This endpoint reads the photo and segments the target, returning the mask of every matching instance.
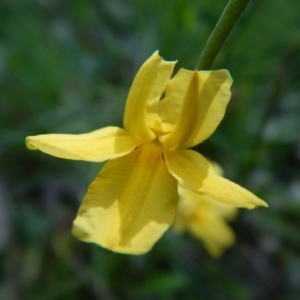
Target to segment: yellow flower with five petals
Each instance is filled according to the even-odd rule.
[[[103,167],[95,179],[90,185],[77,214],[72,231],[75,236],[81,240],[95,243],[116,252],[131,254],[141,254],[150,250],[154,244],[171,225],[175,217],[178,198],[178,184],[194,191],[210,194],[224,203],[238,207],[253,208],[258,205],[267,206],[266,203],[242,187],[218,175],[202,155],[194,151],[185,149],[201,143],[213,133],[223,117],[230,97],[230,88],[232,80],[227,70],[209,71],[191,71],[182,69],[171,79],[176,62],[166,62],[155,52],[142,66],[138,72],[130,89],[126,104],[124,118],[124,129],[116,127],[106,127],[89,133],[76,135],[62,134],[50,134],[27,137],[26,142],[29,149],[34,150],[38,149],[46,153],[60,158],[98,162],[109,160]]]

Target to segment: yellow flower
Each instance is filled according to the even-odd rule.
[[[211,71],[191,71],[182,69],[171,79],[175,62],[166,62],[155,52],[143,65],[135,77],[127,99],[124,117],[124,129],[116,127],[108,127],[85,134],[74,135],[62,134],[50,134],[27,137],[27,147],[33,150],[37,149],[60,158],[98,162],[109,160],[104,166],[89,187],[74,223],[73,234],[81,240],[96,243],[113,251],[130,254],[141,254],[147,252],[168,228],[175,218],[178,196],[177,183],[195,191],[209,194],[230,205],[251,208],[260,205],[267,206],[264,202],[245,189],[217,175],[203,156],[193,150],[184,150],[205,140],[214,132],[224,115],[226,106],[230,98],[231,78],[227,70]]]
[[[224,250],[232,245],[235,241],[235,236],[232,230],[226,221],[233,220],[237,213],[237,208],[221,203],[216,199],[210,195],[197,193],[179,186],[179,200],[177,212],[174,224],[174,228],[178,233],[182,233],[186,231],[190,232],[190,234],[201,241],[211,256],[216,257],[221,256]],[[219,175],[221,171],[221,168],[212,162],[212,165]]]

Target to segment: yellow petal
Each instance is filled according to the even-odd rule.
[[[173,78],[168,81],[166,89],[164,98],[159,102],[151,103],[148,108],[148,111],[154,110],[158,115],[162,123],[167,123],[173,125],[173,129],[174,131],[174,126],[178,121],[180,117],[181,110],[186,96],[187,91],[190,85],[195,72],[183,69],[180,69]]]
[[[215,201],[214,198],[209,195],[197,193],[179,186],[179,202],[175,221],[173,227],[179,234],[185,230],[190,232],[193,236],[201,241],[211,256],[216,257],[220,256],[225,249],[234,243],[235,237],[233,232],[226,222],[226,220],[232,219],[236,214],[237,208]]]
[[[178,197],[176,180],[168,173],[159,149],[153,146],[146,145],[125,156],[107,162],[89,188],[74,222],[73,234],[81,240],[95,243],[116,252],[131,254],[141,254],[150,250],[154,244],[168,228],[174,220]]]
[[[207,159],[210,164],[215,172],[219,175],[222,176],[224,175],[224,172],[221,166],[216,162],[209,159]]]
[[[237,208],[223,203],[218,201],[213,197],[211,195],[202,193],[198,193],[189,189],[183,188],[179,185],[179,198],[180,198],[178,211],[179,211],[183,214],[189,215],[197,213],[203,215],[207,215],[218,218],[221,218],[225,220],[233,220],[236,215],[238,210]]]
[[[190,71],[181,69],[173,79],[169,83],[166,90],[166,100],[176,108],[172,110],[179,111],[177,118],[177,122],[174,126],[173,131],[161,137],[160,140],[166,149],[175,150],[189,148],[207,139],[215,130],[224,116],[226,107],[231,95],[230,91],[230,87],[232,83],[232,78],[227,70],[209,71]],[[161,118],[166,122],[173,123],[174,119],[166,108]]]
[[[26,145],[31,150],[38,150],[57,157],[67,159],[88,161],[99,162],[118,157],[123,156],[134,150],[137,146],[141,145],[141,141],[133,137],[123,129],[116,127],[106,127],[89,133],[76,135],[66,134],[49,134],[26,137]]]
[[[149,129],[149,125],[147,119],[146,106],[155,101],[159,101],[172,74],[174,66],[176,62],[170,62],[164,61],[159,55],[157,50],[142,66],[138,72],[133,82],[127,99],[124,117],[124,128],[134,136],[144,141],[145,143],[155,139],[155,134]]]
[[[202,243],[211,256],[218,257],[222,254],[224,250],[234,244],[235,240],[235,236],[231,228],[222,219],[209,217],[204,217],[200,218],[195,218],[190,221],[189,225],[189,229],[192,235],[199,239]]]
[[[170,105],[172,105],[171,99],[176,104],[178,98],[181,98],[182,105],[179,117],[178,115],[178,120],[174,128],[170,133],[159,138],[165,149],[181,149],[185,148],[186,143],[189,139],[190,135],[193,131],[195,127],[195,123],[197,122],[197,118],[199,103],[198,96],[200,83],[199,79],[199,75],[197,71],[192,72],[185,70],[181,70],[177,79],[175,77],[172,83],[177,85],[173,88],[172,84],[168,85],[170,89],[172,86],[172,92],[167,92],[170,93]],[[162,103],[169,100],[167,99],[162,101]],[[178,79],[182,79],[182,80],[177,82]]]
[[[176,178],[181,186],[192,189],[194,191],[210,195],[217,201],[224,202],[222,203],[238,207],[242,207],[250,209],[260,205],[263,206],[268,206],[266,203],[247,190],[236,184],[218,175],[213,169],[206,159],[200,154],[191,150],[183,150],[178,152],[166,151],[165,150],[164,155],[169,172]]]

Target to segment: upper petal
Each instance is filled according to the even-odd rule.
[[[199,103],[198,97],[200,85],[199,76],[197,71],[180,70],[168,86],[169,91],[166,91],[167,98],[161,101],[162,103],[166,102],[175,109],[179,106],[177,102],[181,101],[181,105],[177,121],[174,125],[173,129],[170,133],[160,137],[160,140],[166,149],[180,149],[185,148],[186,143],[195,129],[195,124],[197,120],[197,115]],[[172,111],[165,108],[169,107],[165,105],[164,116],[162,113],[162,119],[171,119]]]
[[[107,127],[88,133],[75,135],[69,134],[49,134],[26,137],[26,145],[31,150],[38,150],[57,157],[67,159],[99,162],[122,156],[132,151],[141,144],[141,141],[131,136],[129,133],[122,129],[117,127]]]
[[[207,71],[192,71],[181,69],[168,84],[166,91],[166,99],[177,111],[177,121],[172,132],[161,137],[160,140],[163,144],[165,148],[173,150],[182,149],[194,146],[208,138],[215,130],[224,116],[226,107],[231,95],[230,91],[230,87],[232,83],[232,78],[227,70]],[[168,117],[170,123],[175,121],[165,113],[163,116],[168,123]],[[164,111],[169,112],[166,108]]]
[[[169,172],[178,180],[179,184],[198,192],[210,195],[217,201],[223,202],[223,203],[237,207],[244,207],[250,209],[260,205],[263,206],[269,206],[263,201],[250,192],[242,187],[220,176],[216,173],[206,159],[200,154],[191,150],[183,150],[178,152],[166,151],[164,155]]]
[[[83,241],[96,243],[115,252],[131,254],[141,254],[150,250],[154,244],[168,228],[174,219],[177,205],[177,181],[168,173],[159,149],[151,146],[146,145],[125,156],[107,162],[89,188],[74,222],[73,233],[76,237]]]
[[[157,50],[142,66],[138,72],[133,82],[127,99],[124,117],[124,126],[131,134],[145,142],[149,142],[155,138],[155,134],[149,129],[148,125],[146,107],[154,101],[159,101],[172,74],[174,66],[176,62],[170,62],[164,61],[159,55]]]

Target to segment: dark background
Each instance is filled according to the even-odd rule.
[[[232,225],[237,236],[237,243],[218,260],[210,258],[200,243],[189,236],[177,236],[170,229],[147,255],[129,256],[113,253],[94,245],[82,243],[71,236],[70,230],[81,200],[88,186],[100,168],[102,164],[63,160],[25,149],[25,136],[46,133],[83,133],[109,125],[122,126],[122,117],[127,93],[136,72],[148,56],[157,49],[166,60],[179,60],[178,67],[193,69],[204,45],[226,4],[226,0],[175,0],[171,1],[113,0],[100,1],[66,0],[0,0],[0,299],[26,299],[34,300],[67,299],[274,299],[297,300],[300,294],[300,46],[300,4],[298,0],[252,1],[215,61],[213,69],[227,68],[234,79],[231,100],[225,118],[213,136],[196,148],[203,154],[221,164],[227,177],[249,189],[269,203],[269,209],[259,208],[252,211],[241,210],[238,218]]]

